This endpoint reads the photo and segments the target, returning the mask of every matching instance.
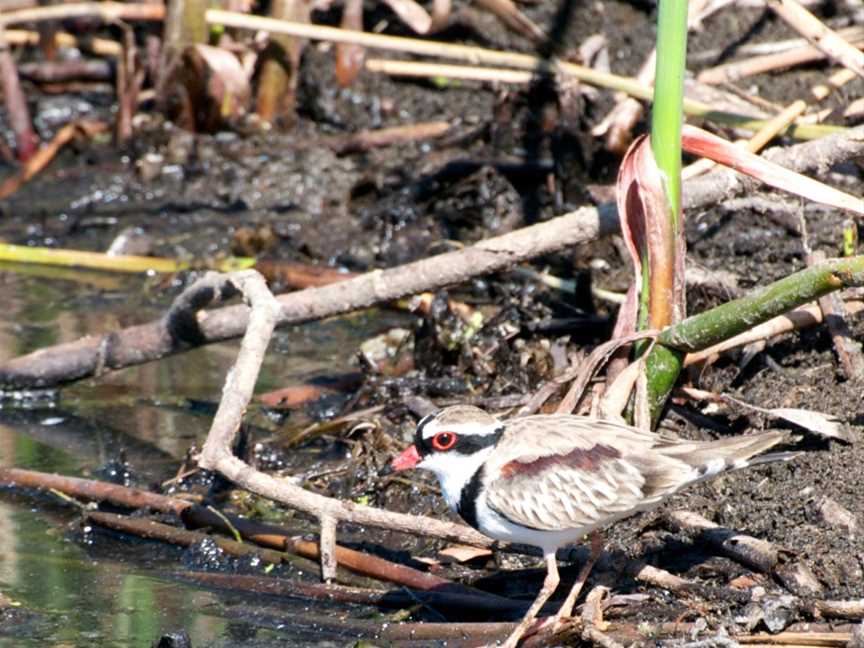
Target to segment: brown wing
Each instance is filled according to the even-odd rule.
[[[537,416],[511,421],[496,451],[499,460],[489,466],[491,479],[486,485],[487,502],[494,509],[514,522],[537,529],[554,530],[592,526],[648,508],[665,494],[673,492],[685,482],[692,469],[683,462],[651,450],[658,440],[656,435],[626,426],[577,417]]]

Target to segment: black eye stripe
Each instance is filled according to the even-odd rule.
[[[504,426],[502,425],[489,434],[461,434],[450,432],[456,435],[456,441],[454,445],[447,450],[448,452],[469,455],[483,449],[494,445],[497,443],[504,431]],[[434,436],[423,438],[422,434],[418,434],[416,439],[415,444],[421,456],[437,451],[433,445]],[[437,434],[450,431],[447,430],[443,430]]]
[[[496,444],[504,430],[503,425],[492,432],[494,433],[483,435],[462,435],[457,438],[457,441],[451,449],[452,452],[468,455]]]

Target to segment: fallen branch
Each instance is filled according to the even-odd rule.
[[[278,300],[281,308],[277,318],[280,325],[297,324],[347,312],[464,281],[472,277],[500,270],[530,258],[613,233],[617,226],[614,206],[606,205],[599,208],[584,208],[549,222],[533,226],[481,242],[473,246],[388,270],[370,272],[347,281],[282,295]],[[86,337],[77,341],[38,351],[11,361],[0,367],[0,384],[9,387],[44,387],[95,375],[101,370],[116,369],[159,359],[193,347],[242,335],[247,325],[249,314],[246,306],[233,306],[208,313],[204,318],[196,313],[211,301],[207,296],[201,304],[188,302],[186,296],[181,295],[164,319],[99,336]]]
[[[186,291],[192,294],[223,293],[232,288],[241,290],[252,308],[247,328],[242,340],[236,363],[228,374],[220,403],[198,461],[202,468],[215,470],[241,487],[312,515],[322,523],[345,521],[440,538],[485,547],[493,545],[491,539],[466,526],[425,517],[396,513],[321,496],[297,486],[254,469],[232,454],[233,442],[251,398],[265,352],[281,310],[280,304],[268,290],[262,277],[252,270],[223,276],[210,274]],[[329,567],[323,559],[334,553],[333,538],[321,535],[322,568],[326,574]]]
[[[753,57],[745,60],[724,64],[701,71],[697,76],[699,82],[709,84],[717,84],[727,82],[733,82],[746,77],[826,59],[827,55],[815,46],[805,45],[777,53],[772,53]],[[859,26],[848,28],[837,32],[856,46],[864,45],[864,30]]]
[[[780,550],[769,542],[722,527],[698,514],[687,511],[674,511],[665,516],[677,530],[693,535],[723,555],[760,572],[771,574],[780,562]]]
[[[617,214],[614,205],[606,204],[596,208],[585,207],[552,220],[484,241],[472,246],[387,270],[377,270],[340,283],[281,295],[278,325],[297,324],[344,313],[426,291],[438,289],[510,267],[530,258],[596,239],[618,231]],[[0,386],[7,389],[49,387],[96,375],[105,370],[118,369],[163,358],[197,346],[240,336],[246,328],[249,310],[243,306],[232,306],[202,315],[190,313],[191,335],[177,335],[171,313],[163,319],[42,349],[0,364]],[[864,155],[864,126],[843,133],[784,149],[774,149],[765,154],[771,160],[798,172],[827,168],[834,164]],[[739,191],[752,190],[755,185],[727,168],[703,175],[686,184],[685,201],[687,208],[697,208],[724,200]]]

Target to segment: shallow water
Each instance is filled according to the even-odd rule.
[[[297,645],[345,645],[345,638],[311,626],[309,617],[347,610],[320,603],[312,609],[307,601],[242,600],[182,583],[175,576],[186,568],[184,551],[103,531],[83,531],[74,507],[53,496],[0,490],[0,592],[20,604],[19,616],[0,613],[0,646],[149,646],[165,632],[186,630],[194,646]],[[225,343],[76,384],[38,401],[0,400],[0,465],[88,477],[124,454],[137,482],[145,486],[173,476],[190,445],[203,443],[226,371],[234,360],[236,343]],[[46,277],[0,269],[0,289],[5,297],[6,316],[0,324],[0,357],[7,358],[47,345],[158,317],[169,300],[144,292],[145,279],[66,271]],[[279,332],[259,383],[259,391],[350,368],[351,355],[361,340],[382,327],[382,318],[372,314]]]

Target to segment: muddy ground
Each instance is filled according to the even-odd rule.
[[[330,48],[314,46],[305,49],[296,126],[276,135],[233,131],[193,137],[145,111],[139,136],[128,150],[118,151],[108,143],[80,145],[4,204],[0,235],[13,242],[100,250],[124,226],[143,226],[153,238],[157,256],[227,254],[239,228],[272,228],[271,256],[361,271],[394,265],[552,217],[574,207],[608,199],[619,161],[589,132],[614,103],[610,92],[582,95],[564,110],[550,84],[539,83],[528,88],[494,88],[487,84],[396,81],[366,73],[347,91],[336,86]],[[608,337],[616,308],[591,296],[590,285],[625,292],[631,271],[619,240],[605,240],[538,260],[534,266],[577,281],[576,294],[554,293],[510,272],[483,278],[448,293],[496,316],[471,344],[446,349],[439,334],[454,322],[444,308],[414,326],[414,370],[398,378],[369,374],[349,408],[383,404],[378,431],[361,438],[372,455],[362,454],[354,477],[315,481],[318,489],[396,510],[450,516],[427,475],[411,475],[416,485],[378,479],[374,471],[409,436],[413,419],[403,402],[415,394],[440,402],[529,394],[553,374],[560,354],[584,350]],[[619,523],[605,535],[611,555],[636,557],[709,585],[735,584],[752,572],[670,527],[663,512],[681,509],[697,511],[720,524],[772,542],[813,571],[824,599],[864,598],[864,475],[864,444],[827,441],[801,434],[804,453],[797,461],[731,474],[674,498],[659,511]],[[690,261],[706,270],[733,272],[742,291],[805,267],[805,245],[837,255],[844,214],[783,199],[792,208],[757,211],[737,203],[686,214]],[[741,370],[736,355],[691,378],[706,390],[723,391],[760,406],[811,408],[838,416],[860,439],[863,383],[843,379],[826,329],[781,336]],[[654,4],[606,1],[569,6],[571,27],[559,45],[560,54],[572,53],[589,35],[605,35],[613,72],[634,75],[653,42]],[[614,560],[605,560],[591,578],[622,592],[649,594],[625,608],[624,616],[641,620],[708,620],[709,628],[764,628],[745,601],[719,598],[693,602],[636,583],[616,573]],[[792,37],[790,30],[764,10],[734,8],[715,15],[689,40],[691,54],[717,48],[718,55],[689,66],[692,70],[734,57],[738,45]],[[369,128],[441,119],[459,124],[455,135],[436,141],[341,156],[321,143],[321,138]],[[737,410],[710,415],[691,402],[672,406],[665,425],[686,437],[709,438],[778,424]],[[783,105],[805,94],[808,87],[826,76],[822,66],[742,80],[739,88]],[[484,13],[466,7],[443,37],[502,48],[532,49]],[[31,94],[43,134],[49,134],[73,112],[106,113],[112,104],[103,95],[50,96]],[[530,599],[543,578],[540,570],[518,579],[501,577],[494,561],[478,562],[464,573],[478,585]],[[437,543],[349,529],[345,537],[394,555],[434,555]],[[861,160],[825,174],[829,182],[861,194]],[[846,509],[858,520],[857,532],[819,513],[826,497]],[[695,290],[688,296],[692,312],[721,302],[727,295]],[[831,98],[830,105],[842,107],[864,93],[864,82],[857,80]],[[548,4],[523,7],[538,24],[551,25],[559,8]],[[850,4],[822,8],[838,27],[857,18]],[[291,466],[291,454],[276,438],[268,449],[274,466]],[[469,345],[498,346],[489,364],[474,361]],[[790,592],[778,582],[757,574],[753,579],[773,596]],[[294,416],[346,413],[344,400]],[[791,610],[786,623],[813,620],[804,612]],[[513,568],[519,561],[504,554],[498,562]],[[859,340],[864,326],[858,319],[851,324]],[[800,220],[806,220],[807,240],[801,235]],[[776,205],[777,195],[759,194]],[[180,288],[164,286],[168,297]],[[373,24],[381,9],[366,18]]]

